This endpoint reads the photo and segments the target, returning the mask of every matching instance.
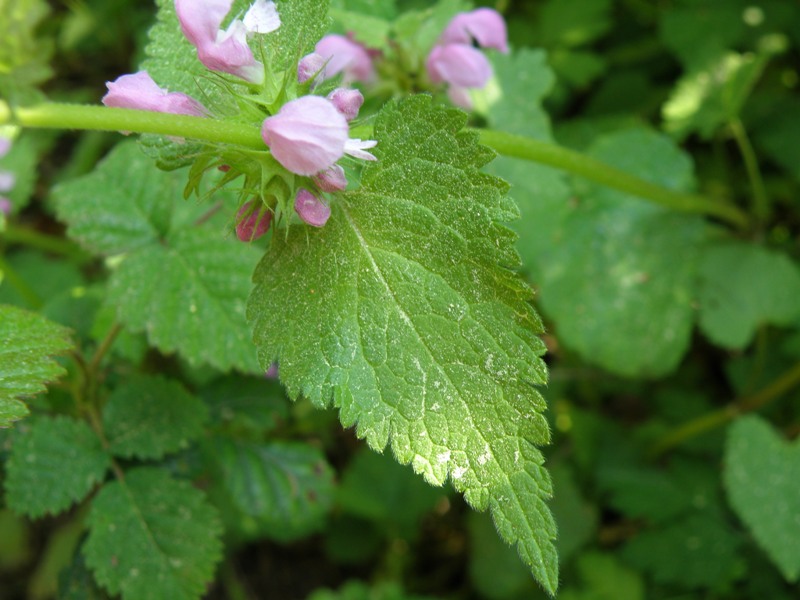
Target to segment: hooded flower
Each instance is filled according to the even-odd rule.
[[[270,0],[257,0],[251,6],[242,20],[234,19],[225,31],[220,28],[223,20],[230,10],[233,0],[175,0],[175,9],[184,35],[197,48],[198,58],[209,69],[231,74],[256,84],[264,82],[264,69],[262,64],[255,59],[247,43],[248,36],[257,33],[268,33],[277,30],[281,23],[274,3]]]
[[[474,45],[496,49],[502,52],[508,52],[507,32],[503,17],[496,11],[485,7],[469,12],[457,14],[450,22],[440,37],[439,42],[431,51],[426,61],[426,67],[431,83],[448,83],[448,94],[454,104],[468,109],[472,106],[468,90],[483,88],[492,76],[492,69],[488,60]]]
[[[301,188],[297,191],[295,203],[295,209],[300,218],[306,223],[315,227],[323,227],[331,215],[331,210],[329,206],[322,202],[322,200],[304,188]]]
[[[372,61],[366,49],[360,44],[342,35],[331,34],[322,38],[315,46],[315,53],[323,57],[326,61],[322,79],[329,79],[343,71],[343,80],[346,84],[354,81],[369,82],[374,79],[375,73]]]
[[[102,99],[103,104],[110,107],[137,109],[194,116],[207,116],[207,110],[197,101],[185,94],[177,92],[169,92],[165,89],[159,87],[146,71],[140,71],[134,74],[124,75],[113,82],[107,82],[106,85],[109,91]]]
[[[355,89],[337,88],[327,96],[327,97],[340,113],[345,117],[348,122],[356,118],[360,109],[364,102],[364,98],[361,92]]]
[[[342,167],[336,164],[329,168],[316,174],[313,179],[321,191],[330,193],[345,190],[347,186],[347,181],[345,173]]]
[[[329,168],[343,156],[348,138],[349,127],[345,118],[329,100],[316,96],[304,96],[283,105],[278,113],[264,120],[262,127],[262,137],[277,161],[288,170],[299,175],[310,176]]]

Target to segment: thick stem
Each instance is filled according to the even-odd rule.
[[[731,130],[742,157],[751,187],[752,197],[752,210],[759,222],[764,223],[770,217],[771,206],[763,179],[760,170],[757,156],[748,136],[745,128],[740,119],[736,118],[730,124]]]
[[[738,227],[745,228],[749,222],[747,216],[735,206],[714,201],[699,195],[682,193],[656,185],[582,154],[554,144],[540,141],[528,137],[492,130],[479,130],[481,142],[503,155],[533,161],[567,171],[593,181],[675,210],[714,216]]]
[[[30,107],[22,107],[12,110],[6,105],[0,103],[0,124],[15,124],[23,127],[42,128],[120,131],[158,134],[213,143],[229,144],[262,150],[266,149],[258,127],[207,118],[139,110],[68,104],[46,103]]]

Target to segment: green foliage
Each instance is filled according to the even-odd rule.
[[[161,173],[153,170],[149,160],[140,153],[132,142],[118,146],[92,174],[76,179],[58,188],[55,193],[59,216],[68,223],[70,233],[97,254],[122,254],[123,260],[112,274],[109,284],[109,301],[116,306],[119,320],[134,331],[145,331],[151,344],[167,353],[177,351],[191,363],[208,363],[223,371],[233,368],[248,372],[258,371],[244,314],[244,300],[250,288],[250,274],[258,256],[256,249],[231,238],[223,239],[214,223],[198,224],[207,207],[180,200],[179,182],[185,181],[185,173]]]
[[[2,343],[0,350],[0,427],[7,427],[13,422],[26,416],[29,412],[21,398],[29,397],[44,391],[44,384],[54,380],[65,374],[63,367],[53,360],[51,356],[65,353],[73,348],[67,330],[35,314],[8,305],[0,305],[0,339]]]
[[[39,418],[27,427],[20,429],[14,439],[7,467],[8,471],[5,483],[8,504],[13,510],[34,518],[48,514],[57,514],[83,500],[98,483],[102,482],[110,465],[109,455],[104,451],[100,440],[85,422],[65,417],[52,418]]]
[[[795,323],[800,317],[800,304],[796,301],[800,295],[800,271],[788,257],[756,246],[740,243],[729,243],[714,246],[705,252],[700,269],[700,326],[709,339],[726,348],[742,349],[750,343],[758,327],[763,324],[788,325]]]
[[[550,496],[550,482],[535,444],[548,443],[548,427],[540,416],[543,404],[533,385],[545,381],[539,319],[527,303],[531,290],[507,267],[518,264],[512,233],[496,222],[515,217],[514,207],[503,196],[505,184],[476,170],[491,158],[491,153],[476,144],[474,134],[459,133],[465,118],[455,111],[433,108],[428,99],[417,97],[384,111],[375,128],[378,162],[363,173],[360,189],[335,202],[331,219],[321,231],[289,230],[285,240],[276,238],[257,270],[248,309],[263,366],[278,360],[282,378],[292,398],[302,393],[320,407],[334,403],[345,426],[356,425],[356,432],[377,450],[389,443],[400,463],[409,463],[430,482],[441,485],[448,477],[478,511],[490,508],[502,537],[517,545],[523,558],[545,588],[554,591],[557,583],[553,521],[544,499]]]
[[[729,428],[725,454],[724,482],[730,503],[738,515],[747,526],[758,543],[777,566],[788,581],[797,582],[800,577],[800,525],[796,517],[800,512],[800,494],[797,483],[800,472],[800,442],[788,443],[764,421],[756,416],[738,418]]]
[[[125,600],[147,599],[158,597],[178,600],[200,598],[221,555],[219,518],[202,493],[185,482],[173,479],[165,471],[155,468],[138,468],[126,473],[125,478],[106,485],[94,499],[88,518],[90,532],[83,549],[86,560],[98,583],[112,594],[121,594]]]
[[[48,63],[49,57],[52,51],[52,41],[37,36],[37,28],[50,11],[48,4],[41,0],[0,0],[0,13],[3,17],[0,27],[0,95],[15,102],[26,102],[40,95],[36,87],[51,76],[52,72]]]
[[[158,377],[141,376],[129,380],[117,387],[109,397],[103,413],[103,423],[111,454],[125,458],[156,459],[185,447],[202,433],[204,423],[208,417],[207,407],[200,400],[190,394],[177,382]]]
[[[373,587],[370,587],[363,583],[358,581],[353,581],[345,584],[337,591],[333,591],[325,589],[317,591],[308,598],[308,600],[436,600],[426,596],[412,595],[405,592],[397,584],[389,583],[378,584]]]
[[[258,530],[272,539],[287,541],[299,538],[321,528],[333,500],[333,472],[320,451],[305,444],[276,442],[266,444],[242,442],[218,437],[210,443],[208,450],[231,503],[246,516],[253,519]]]
[[[585,555],[580,558],[577,565],[580,577],[585,586],[565,589],[559,597],[565,600],[644,600],[646,596],[642,578],[635,572],[621,564],[619,560],[609,554],[591,553]]]

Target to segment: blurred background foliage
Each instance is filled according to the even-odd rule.
[[[564,600],[719,599],[789,600],[800,596],[800,487],[800,270],[800,194],[800,4],[791,0],[500,0],[492,5],[506,16],[514,53],[493,57],[496,79],[476,100],[475,124],[557,142],[660,185],[736,204],[748,212],[750,224],[741,230],[696,215],[678,214],[545,166],[501,157],[488,170],[509,180],[523,217],[514,224],[526,275],[537,290],[537,305],[546,318],[551,382],[544,392],[555,437],[546,451],[554,482]],[[499,540],[487,515],[472,513],[452,490],[432,488],[390,458],[368,452],[330,413],[287,402],[277,384],[259,377],[225,376],[149,348],[143,335],[123,332],[114,347],[107,380],[124,410],[124,395],[182,398],[197,421],[180,423],[190,444],[115,449],[130,462],[157,457],[173,473],[198,480],[221,515],[226,555],[207,597],[333,600],[530,599],[544,597],[516,555]],[[4,278],[0,284],[0,301],[36,310],[73,330],[81,345],[93,349],[106,337],[114,319],[103,296],[103,266],[63,236],[51,190],[88,173],[119,139],[118,134],[25,131],[0,165],[18,175],[11,195],[13,224],[0,241]],[[16,101],[27,102],[42,92],[52,100],[97,103],[106,81],[133,70],[140,61],[155,7],[131,0],[0,0],[0,45],[0,87]],[[103,598],[76,548],[84,543],[85,509],[31,520],[10,509],[36,500],[17,498],[7,485],[0,507],[0,599]],[[336,0],[336,20],[354,12],[389,20],[428,1]],[[45,411],[70,413],[68,391],[57,385],[32,404]],[[9,477],[11,441],[36,419],[0,433],[0,478]],[[281,505],[280,491],[303,489],[296,503]],[[149,374],[146,379],[129,379],[134,364]],[[105,416],[124,431],[125,416]]]

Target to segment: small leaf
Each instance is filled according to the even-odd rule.
[[[557,559],[553,542],[555,527],[545,501],[552,489],[537,445],[549,442],[549,431],[542,414],[544,402],[534,386],[546,380],[540,322],[529,303],[532,292],[513,270],[520,262],[513,245],[515,235],[498,222],[516,217],[516,208],[505,196],[505,183],[478,170],[492,158],[492,152],[478,145],[474,133],[459,133],[467,120],[461,111],[431,106],[430,97],[418,96],[384,109],[375,126],[378,161],[364,170],[360,190],[346,194],[332,204],[332,216],[324,228],[313,230],[300,226],[290,228],[286,236],[276,236],[254,275],[255,287],[247,307],[263,366],[279,361],[281,378],[293,399],[302,393],[318,406],[337,405],[343,425],[350,426],[376,450],[390,444],[397,459],[439,486],[449,478],[478,511],[490,508],[503,539],[514,544],[545,589],[554,592],[557,584]]]
[[[111,454],[127,458],[157,459],[183,448],[202,433],[204,424],[208,417],[208,411],[204,403],[187,392],[178,382],[159,377],[140,376],[126,381],[114,390],[108,400],[103,413],[103,422]]]
[[[301,443],[251,443],[217,438],[209,448],[220,472],[220,480],[237,508],[257,521],[261,530],[270,538],[285,541],[296,539],[320,528],[333,502],[333,472],[322,453],[317,449]]]
[[[711,341],[728,348],[741,349],[750,343],[759,325],[765,324],[788,325],[796,321],[800,314],[800,269],[785,255],[769,251],[756,245],[740,243],[727,243],[710,247],[705,253],[700,268],[700,326]]]
[[[13,422],[26,416],[29,411],[20,398],[29,397],[45,390],[45,383],[52,381],[65,374],[65,369],[49,357],[65,353],[73,348],[68,330],[47,320],[40,316],[15,307],[0,305],[0,427],[7,427]]]
[[[206,592],[206,585],[212,578],[215,566],[221,558],[220,525],[218,516],[203,494],[186,482],[173,479],[163,470],[154,468],[138,468],[126,473],[125,478],[106,485],[93,501],[88,520],[90,532],[84,547],[86,562],[95,574],[96,580],[112,594],[121,594],[125,600],[148,600],[154,598],[167,598],[171,600],[198,599]]]
[[[736,420],[729,428],[725,452],[724,482],[731,506],[748,527],[758,543],[777,566],[788,581],[795,582],[800,578],[800,488],[800,439],[790,443],[781,438],[766,422],[756,416],[745,416]]]
[[[49,418],[38,418],[29,428],[20,430],[14,440],[7,467],[8,475],[5,483],[8,503],[13,510],[35,518],[47,513],[55,515],[84,499],[95,486],[103,480],[110,465],[110,457],[103,449],[99,438],[86,423],[65,417]]]

